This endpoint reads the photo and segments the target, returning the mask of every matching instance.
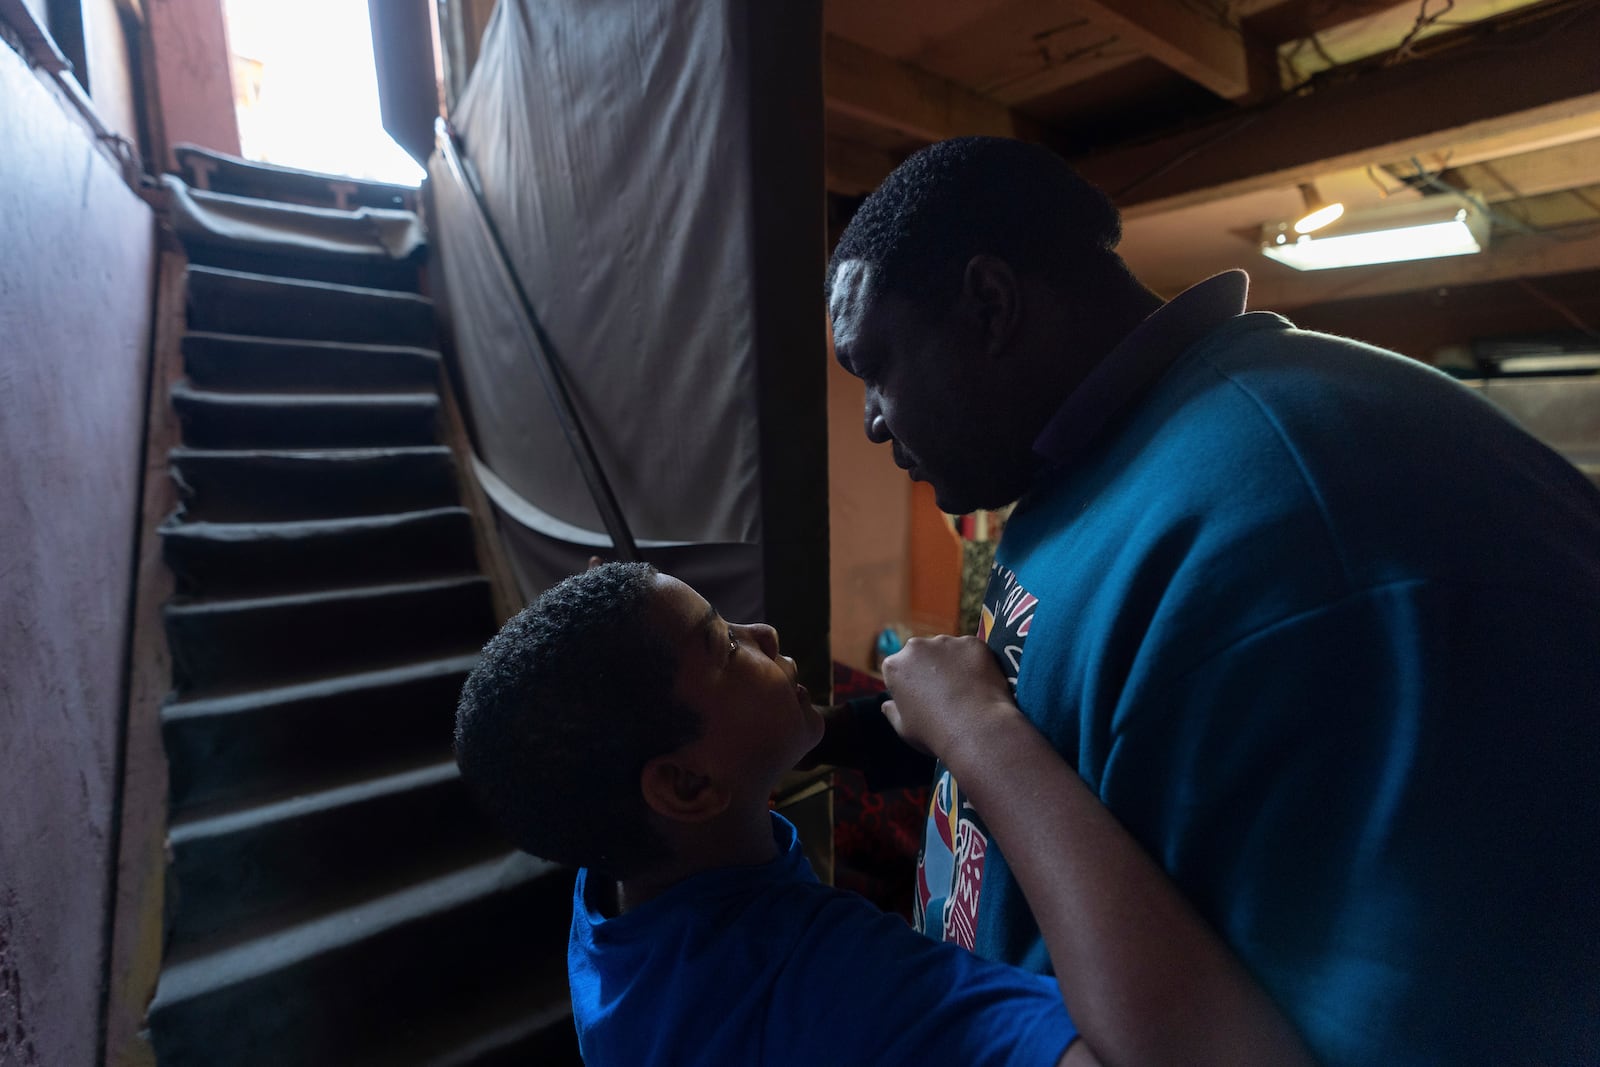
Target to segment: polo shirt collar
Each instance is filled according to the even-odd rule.
[[[1244,271],[1235,269],[1220,273],[1187,289],[1151,314],[1096,365],[1066,400],[1035,440],[1034,451],[1052,465],[1065,465],[1078,457],[1118,413],[1160,378],[1192,344],[1244,311],[1249,278]]]

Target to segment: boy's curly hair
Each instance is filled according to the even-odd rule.
[[[639,782],[645,763],[699,737],[702,727],[697,715],[672,696],[678,667],[674,651],[654,624],[654,568],[642,563],[601,565],[560,582],[506,624],[488,644],[463,687],[456,718],[455,752],[463,777],[485,811],[520,848],[549,860],[594,868],[613,878],[627,877],[667,857],[664,845],[652,830]]]

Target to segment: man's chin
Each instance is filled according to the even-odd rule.
[[[935,491],[935,501],[940,510],[949,515],[964,515],[983,510],[998,510],[1014,502],[1024,490],[1020,488],[1011,494],[991,488],[987,491],[949,487],[942,487],[937,483],[932,483]]]
[[[982,510],[999,510],[1015,502],[1026,492],[1037,469],[1035,464],[1025,462],[1021,466],[1013,465],[986,477],[978,472],[971,472],[969,477],[957,480],[930,475],[920,468],[915,472],[915,479],[929,482],[933,488],[936,502],[941,511],[950,515],[963,515]]]

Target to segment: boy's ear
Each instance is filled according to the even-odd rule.
[[[706,821],[725,811],[731,801],[731,793],[724,784],[694,769],[682,759],[681,753],[675,752],[656,757],[646,764],[641,774],[641,789],[647,805],[659,815],[675,821],[693,823]]]

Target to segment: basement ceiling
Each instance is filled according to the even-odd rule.
[[[1253,275],[1252,305],[1429,358],[1442,347],[1504,334],[1562,333],[1600,340],[1600,52],[1600,4],[1593,0],[1412,0],[1403,4],[1350,0],[826,0],[824,58],[827,184],[845,211],[913,150],[936,139],[971,134],[1014,136],[1049,144],[1110,193],[1125,213],[1124,257],[1146,282],[1166,296],[1227,267],[1244,266]],[[1260,226],[1300,215],[1304,181],[1350,210],[1468,188],[1489,208],[1494,228],[1487,253],[1451,259],[1302,273],[1265,259],[1257,250]]]

